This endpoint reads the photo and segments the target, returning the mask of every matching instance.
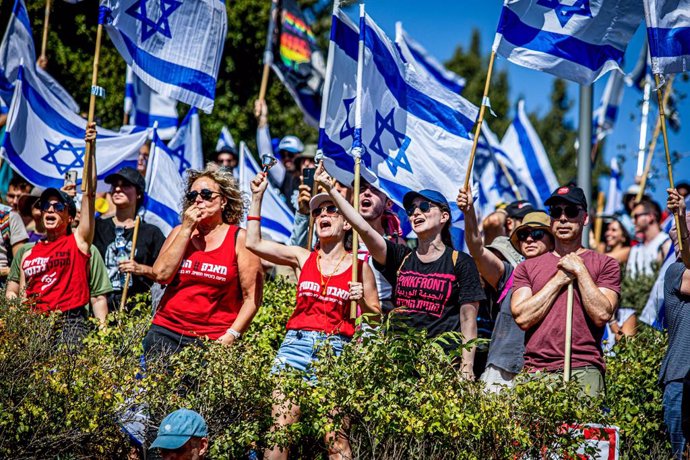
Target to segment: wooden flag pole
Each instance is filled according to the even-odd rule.
[[[488,102],[488,96],[494,61],[496,56],[495,51],[492,50],[490,57],[485,84],[482,102],[480,109],[473,140],[473,143],[467,168],[464,184],[464,189],[467,190],[471,179],[474,159],[479,139],[487,102]]]
[[[655,83],[657,87],[657,95],[659,106],[659,115],[666,159],[667,168],[670,188],[675,188],[673,177],[672,165],[671,160],[668,141],[668,137],[664,110],[665,101],[667,101],[666,97],[662,96],[660,85],[660,79],[659,74],[655,74]],[[674,216],[676,228],[680,231],[680,222],[678,213],[676,212]],[[683,249],[683,242],[680,237],[678,240],[678,248],[681,252]],[[670,89],[667,89],[666,94],[670,93]]]
[[[271,65],[273,60],[272,47],[272,42],[276,24],[278,11],[278,0],[272,0],[269,15],[269,21],[263,58],[263,70],[260,87],[259,96],[259,101],[264,101],[266,94]]]
[[[44,24],[43,31],[41,53],[39,57],[46,58],[47,41],[48,39],[49,24],[51,5],[51,0],[46,0],[45,12],[44,17]]]
[[[661,131],[661,116],[657,120],[650,143],[643,174],[641,178],[640,188],[636,197],[635,202],[638,203],[642,200],[646,187],[647,180],[651,169],[651,165],[658,138]],[[671,75],[667,81],[663,99],[663,105],[665,106],[669,100],[672,89],[674,75]]]
[[[98,71],[103,28],[103,19],[99,17],[99,23],[97,29],[96,43],[94,56],[92,76],[91,87],[91,93],[89,103],[88,120],[88,124],[93,123],[95,116],[96,97],[99,92],[99,88],[97,87]],[[93,143],[86,143],[84,158],[84,164],[83,168],[81,189],[82,193],[88,193],[95,184],[90,184],[89,174],[89,170],[91,159],[93,152]],[[98,15],[102,17],[102,12]]]
[[[603,191],[599,191],[598,196],[596,214],[595,225],[594,229],[595,247],[599,251],[599,247],[601,238],[603,223],[602,215],[603,213],[605,201],[605,194]]]
[[[135,254],[140,222],[140,216],[137,216],[135,220],[132,242],[132,248],[130,256],[130,261],[134,261]],[[125,283],[123,287],[122,295],[120,303],[120,310],[123,310],[126,304],[126,303],[131,276],[131,273],[127,272],[125,279]]]
[[[565,343],[564,370],[564,382],[570,381],[571,373],[572,338],[573,303],[574,295],[574,291],[573,280],[568,284],[567,293],[567,305],[566,320]]]
[[[358,150],[357,152],[353,152],[355,160],[354,169],[353,198],[353,206],[356,214],[359,214],[359,208],[360,202],[359,198],[360,192],[360,178],[361,158],[361,154]],[[352,247],[352,282],[358,282],[358,259],[359,237],[357,232],[353,230]],[[357,316],[357,301],[353,300],[352,299],[350,307],[350,318],[354,320]]]

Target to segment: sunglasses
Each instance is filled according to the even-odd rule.
[[[417,208],[423,213],[428,213],[433,206],[435,206],[434,204],[428,201],[421,201],[423,202],[419,202],[419,204],[415,205],[414,204],[407,208],[406,207],[406,212],[409,217],[411,217],[414,213]]]
[[[186,199],[190,202],[194,202],[199,195],[202,199],[206,201],[211,201],[215,195],[220,195],[220,193],[212,191],[208,189],[203,189],[200,191],[191,191],[186,194]]]
[[[327,215],[331,215],[340,213],[339,212],[338,207],[335,205],[327,205],[329,206],[325,206],[317,208],[311,211],[311,216],[314,218],[319,217],[325,209]]]
[[[637,220],[640,217],[645,215],[649,215],[651,213],[647,212],[639,212],[641,213],[637,213],[633,214],[633,220]]]
[[[51,208],[56,212],[61,212],[65,210],[66,209],[66,205],[64,203],[60,202],[45,202],[41,204],[41,210],[45,212],[49,211]]]
[[[517,232],[517,239],[522,242],[526,241],[530,236],[534,241],[538,241],[542,239],[546,235],[546,231],[542,229],[533,229],[531,230],[527,229],[523,229]]]
[[[567,205],[565,206],[560,206],[550,207],[549,211],[549,215],[554,219],[558,219],[564,214],[569,219],[573,219],[579,216],[581,208],[575,205]]]

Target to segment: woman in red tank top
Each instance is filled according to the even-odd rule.
[[[174,228],[167,238],[152,269],[157,282],[168,286],[153,318],[152,325],[143,341],[146,354],[168,354],[206,337],[228,345],[240,337],[249,326],[259,307],[262,297],[263,275],[259,258],[247,250],[245,244],[245,231],[236,226],[244,212],[242,195],[235,180],[230,173],[207,168],[201,171],[190,170],[188,174],[182,224]]]
[[[265,173],[261,173],[251,182],[252,200],[247,221],[247,248],[265,260],[276,264],[289,266],[299,271],[296,307],[286,326],[288,332],[277,355],[274,372],[288,365],[310,375],[310,367],[315,355],[315,350],[323,346],[331,346],[337,355],[342,349],[343,344],[348,342],[354,333],[354,321],[349,318],[350,300],[356,300],[364,313],[380,314],[380,310],[374,275],[368,264],[359,263],[360,282],[352,282],[352,256],[346,247],[345,240],[350,227],[327,194],[315,195],[310,202],[310,210],[315,222],[316,233],[319,238],[319,246],[314,252],[298,246],[288,246],[261,239],[260,219],[261,201],[268,184]],[[279,394],[275,398],[283,403],[274,405],[273,414],[276,426],[282,426],[297,422],[298,409]],[[330,458],[351,458],[350,447],[346,437],[330,433],[326,436]],[[287,458],[287,451],[275,447],[265,452],[265,458],[272,459]]]

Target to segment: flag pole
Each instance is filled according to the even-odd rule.
[[[595,225],[594,230],[595,246],[595,250],[599,251],[599,245],[601,238],[603,223],[602,215],[603,213],[605,201],[605,194],[603,191],[599,191],[598,196],[596,214]]]
[[[570,381],[571,373],[572,338],[573,305],[574,291],[573,280],[568,284],[567,293],[567,303],[566,320],[565,343],[564,370],[564,382]]]
[[[645,191],[647,182],[651,167],[653,156],[661,129],[661,117],[659,117],[656,122],[654,131],[651,139],[643,173],[641,179],[640,188],[636,197],[635,202],[638,203],[641,201]],[[671,75],[667,81],[663,97],[663,105],[665,107],[669,100],[672,89],[674,75]]]
[[[43,31],[41,52],[40,57],[46,59],[47,40],[48,38],[49,24],[51,5],[51,0],[46,0],[45,12],[44,17],[44,24]]]
[[[643,99],[640,129],[640,134],[638,146],[637,176],[643,176],[644,157],[644,153],[646,146],[646,140],[648,125],[648,118],[650,101],[651,83],[649,76],[646,74],[643,92]]]
[[[496,159],[499,166],[506,177],[513,192],[517,200],[522,200],[523,198],[519,189],[512,176],[503,161]]]
[[[278,0],[272,0],[269,15],[269,21],[266,40],[266,44],[263,57],[263,69],[258,100],[264,101],[265,99],[270,71],[271,66],[273,62],[272,43],[277,17],[276,19],[278,8]]]
[[[670,188],[675,188],[673,177],[672,165],[670,155],[667,130],[664,109],[665,102],[667,102],[667,97],[662,96],[660,84],[660,78],[659,74],[654,74],[658,102],[659,104],[659,117],[663,139]],[[674,216],[676,227],[680,232],[680,221],[678,212],[674,212]],[[681,237],[678,240],[678,248],[681,252],[683,249],[683,243]],[[667,88],[666,95],[670,94],[670,88]]]
[[[495,50],[492,50],[489,61],[483,96],[475,131],[473,142],[466,173],[464,184],[464,190],[468,189],[473,167],[474,160],[485,112],[486,111],[487,103],[490,105],[488,95],[492,73],[496,54]]]
[[[133,233],[132,244],[132,249],[130,255],[130,261],[134,261],[135,254],[140,222],[140,216],[136,216]],[[131,277],[131,273],[128,272],[126,275],[120,305],[120,310],[123,310],[126,304],[129,286]]]

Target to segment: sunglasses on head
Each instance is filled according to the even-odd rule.
[[[212,191],[208,189],[203,189],[200,191],[191,191],[186,194],[186,199],[191,202],[195,201],[198,196],[201,196],[202,199],[206,201],[211,201],[215,195],[220,195],[220,193]]]
[[[428,201],[423,201],[416,204],[418,205],[412,204],[410,207],[406,208],[406,212],[409,217],[411,217],[414,213],[417,208],[423,213],[425,213],[429,212],[432,207],[436,205]]]
[[[574,205],[568,205],[564,206],[554,206],[550,207],[549,211],[549,215],[555,219],[559,219],[564,213],[567,218],[572,219],[578,217],[582,209],[578,206]]]
[[[65,210],[66,209],[66,205],[64,203],[60,202],[43,202],[41,206],[41,210],[45,212],[49,211],[51,208],[51,206],[55,213],[56,212],[61,212]]]
[[[526,241],[530,236],[534,241],[538,241],[542,239],[545,235],[546,231],[542,229],[522,229],[517,232],[517,239],[522,242]]]
[[[327,215],[331,215],[339,213],[338,207],[335,205],[327,205],[329,206],[324,206],[316,208],[311,211],[311,215],[315,218],[320,216],[325,209]]]

